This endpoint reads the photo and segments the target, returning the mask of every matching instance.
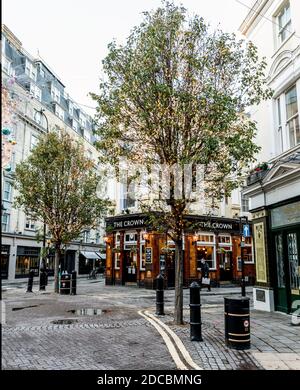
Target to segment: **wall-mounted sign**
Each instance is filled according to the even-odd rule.
[[[266,302],[265,290],[256,289],[256,300],[262,302]]]
[[[145,248],[145,262],[149,264],[150,263],[152,263],[152,249],[150,246],[149,248]]]
[[[160,271],[163,272],[165,271],[165,254],[161,254],[160,257]]]
[[[254,225],[254,238],[255,242],[256,274],[256,281],[265,283],[267,282],[266,263],[265,237],[264,230],[264,226],[263,222]]]

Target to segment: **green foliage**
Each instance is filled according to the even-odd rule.
[[[114,42],[109,45],[109,53],[103,62],[106,78],[100,85],[100,94],[90,94],[98,103],[98,131],[101,140],[98,144],[104,159],[116,163],[118,156],[125,156],[131,160],[146,165],[151,163],[170,164],[182,164],[193,163],[213,166],[218,175],[211,182],[212,192],[219,192],[226,179],[231,180],[232,172],[238,177],[253,160],[259,149],[253,141],[256,133],[256,126],[244,112],[248,107],[270,97],[272,92],[265,87],[264,71],[266,67],[265,61],[259,61],[256,47],[251,43],[247,44],[237,40],[234,34],[226,34],[219,30],[211,32],[202,19],[196,16],[188,21],[185,9],[166,2],[165,6],[151,13],[145,13],[145,20],[141,25],[135,28],[124,46],[119,46]],[[229,184],[229,188],[238,186],[237,182]]]
[[[50,133],[43,136],[28,158],[16,167],[16,179],[15,184],[18,194],[15,200],[15,205],[24,209],[25,213],[35,219],[46,223],[51,234],[52,240],[57,245],[65,244],[78,237],[84,229],[95,227],[99,222],[109,204],[106,200],[97,198],[96,189],[100,179],[97,174],[91,160],[85,157],[83,147],[78,141],[74,141],[68,133]]]

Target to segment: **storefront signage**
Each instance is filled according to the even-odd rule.
[[[300,201],[278,207],[272,210],[271,211],[271,220],[272,228],[276,228],[282,226],[286,226],[294,224],[299,224],[300,222]]]
[[[254,225],[254,236],[255,244],[256,266],[256,281],[265,283],[267,282],[266,265],[266,260],[265,241],[264,226],[263,222]]]
[[[152,263],[152,249],[150,246],[149,248],[145,248],[145,262],[149,264],[150,263]]]

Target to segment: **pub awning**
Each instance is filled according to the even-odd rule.
[[[92,260],[94,259],[99,260],[100,256],[101,255],[97,253],[99,252],[87,251],[80,251],[80,255],[81,254],[87,259],[92,259]]]

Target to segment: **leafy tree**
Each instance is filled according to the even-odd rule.
[[[109,45],[109,52],[103,63],[105,78],[101,83],[99,94],[90,94],[98,103],[98,131],[100,138],[98,145],[104,159],[115,165],[119,157],[126,157],[129,162],[142,164],[147,169],[154,164],[183,168],[185,164],[204,166],[206,195],[212,199],[220,199],[238,187],[244,169],[248,167],[259,149],[255,144],[256,126],[246,114],[247,108],[271,96],[271,91],[265,87],[264,71],[267,63],[258,58],[256,47],[220,30],[211,31],[202,18],[195,16],[189,19],[185,9],[168,2],[155,11],[143,13],[145,17],[141,25],[134,28],[125,45],[120,46],[113,42]],[[183,262],[182,235],[187,227],[184,217],[188,211],[191,200],[183,194],[180,200],[174,195],[176,191],[174,173],[170,173],[170,197],[163,202],[159,199],[147,209],[161,212],[151,214],[151,224],[163,228],[176,243],[175,311],[174,315],[176,323],[182,323],[183,297]]]
[[[15,205],[24,209],[25,213],[34,219],[42,221],[47,225],[51,235],[51,240],[55,248],[55,292],[59,292],[58,279],[59,262],[62,246],[77,238],[83,230],[98,226],[101,218],[109,205],[108,201],[97,197],[96,190],[101,178],[97,174],[93,161],[85,157],[83,145],[65,132],[57,133],[51,132],[41,137],[38,144],[27,159],[16,166],[15,186],[18,192],[15,201]]]

